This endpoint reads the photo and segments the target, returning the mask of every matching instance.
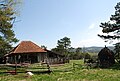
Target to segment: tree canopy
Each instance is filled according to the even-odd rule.
[[[103,30],[102,31],[103,33],[107,33],[108,35],[102,35],[98,34],[98,36],[104,39],[119,39],[120,37],[120,3],[119,1],[115,7],[115,14],[113,15],[111,15],[110,20],[107,22],[101,23],[100,28],[101,26]],[[109,35],[111,32],[113,35]]]
[[[58,40],[56,48],[52,49],[52,50],[61,54],[67,55],[68,49],[69,47],[70,49],[71,43],[70,38],[66,37],[63,38],[59,40]]]
[[[14,5],[16,4],[17,0],[0,0],[0,55],[3,55],[9,52],[12,48],[12,44],[18,42],[18,40],[15,36],[15,34],[13,30],[13,26],[16,16],[15,15],[16,13],[13,6]]]

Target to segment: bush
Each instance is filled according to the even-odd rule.
[[[86,53],[84,54],[85,58],[86,59],[90,59],[91,58],[90,54]]]

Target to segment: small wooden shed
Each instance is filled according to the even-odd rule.
[[[65,63],[65,55],[62,55],[58,53],[56,53],[52,51],[45,49],[47,52],[48,60],[49,64],[60,64]]]
[[[114,64],[115,62],[114,56],[114,52],[110,50],[110,49],[105,46],[102,50],[101,48],[101,50],[98,54],[98,57],[100,62],[100,66],[103,67],[108,67]]]

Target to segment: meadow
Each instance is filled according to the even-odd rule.
[[[10,68],[2,69],[1,67],[0,72],[1,72],[0,75],[0,81],[120,81],[120,71],[119,64],[115,64],[114,66],[107,69],[95,68],[96,69],[92,68],[86,68],[86,66],[83,66],[83,61],[81,60],[71,60],[70,63],[67,63],[63,65],[64,64],[56,65],[52,65],[51,68],[52,72],[50,74],[46,73],[42,74],[42,73],[37,74],[39,73],[32,73],[35,75],[31,76],[30,76],[23,72],[16,74],[18,75],[13,75],[6,73],[2,73],[3,71],[7,71],[5,70]],[[21,69],[22,68],[18,68],[18,71],[24,71],[23,68]],[[73,67],[73,64],[80,64],[78,65],[77,65]]]

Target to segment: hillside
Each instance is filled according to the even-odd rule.
[[[81,50],[84,52],[97,53],[103,48],[105,47],[101,47],[93,46],[91,47],[85,47]],[[114,47],[112,46],[108,46],[109,49],[114,50]]]

